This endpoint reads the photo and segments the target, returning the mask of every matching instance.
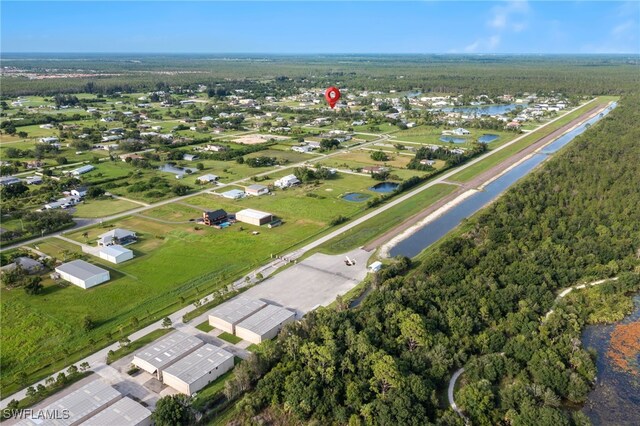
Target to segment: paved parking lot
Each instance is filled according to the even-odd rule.
[[[319,306],[325,306],[333,302],[337,296],[346,293],[364,279],[367,273],[367,262],[372,253],[357,249],[342,255],[329,255],[317,253],[279,273],[243,293],[245,297],[263,300],[295,311],[298,318]],[[357,263],[353,266],[345,265],[346,255]]]

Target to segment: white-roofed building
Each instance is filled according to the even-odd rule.
[[[116,244],[121,245],[125,245],[137,241],[137,237],[135,232],[119,228],[117,228],[100,235],[99,234],[98,241],[98,246],[107,246]]]
[[[204,342],[196,337],[187,334],[182,332],[176,331],[157,341],[149,345],[144,349],[135,355],[132,362],[135,365],[151,374],[155,374],[159,380],[161,380],[163,370],[167,367],[204,344]]]
[[[217,181],[219,177],[216,175],[211,174],[207,174],[197,178],[197,181],[200,183],[208,183],[215,182]]]
[[[245,186],[245,190],[246,194],[254,196],[258,196],[265,195],[269,193],[269,188],[266,186],[257,184],[253,184],[246,187]]]
[[[163,371],[163,382],[167,385],[187,395],[191,395],[203,388],[234,367],[234,356],[230,353],[220,348],[210,344],[206,344],[195,351],[179,360]]]
[[[244,191],[237,189],[233,189],[222,193],[221,194],[224,198],[233,199],[238,199],[242,198],[246,195]]]
[[[108,261],[115,264],[118,264],[131,259],[134,257],[133,251],[126,248],[120,245],[111,245],[102,247],[99,252],[99,257],[104,260]]]
[[[132,399],[128,397],[124,397],[87,420],[80,425],[85,426],[150,426],[152,422],[151,418],[152,412],[148,409]]]
[[[275,181],[274,184],[276,187],[283,188],[287,188],[295,185],[300,184],[300,180],[294,175],[292,174],[283,177],[280,179]]]
[[[107,407],[117,402],[122,396],[118,391],[108,384],[100,379],[97,379],[72,392],[40,410],[34,411],[33,418],[25,419],[17,424],[21,426],[31,426],[35,425],[46,426],[68,426],[80,424]],[[48,418],[44,419],[39,416],[42,413],[54,418]]]
[[[236,336],[253,343],[258,344],[263,341],[271,339],[275,337],[283,326],[288,323],[293,322],[295,318],[295,314],[289,310],[272,305],[268,305],[235,326]]]
[[[73,284],[85,289],[98,285],[109,280],[110,276],[109,271],[82,260],[75,260],[64,264],[63,264],[55,268],[55,271],[59,274],[61,278]]]
[[[87,173],[95,169],[95,167],[91,165],[85,165],[67,172],[65,173],[75,176],[79,176],[83,174]]]
[[[252,209],[245,209],[236,213],[236,220],[242,222],[257,226],[260,226],[269,223],[273,220],[273,215],[269,213],[264,212]]]
[[[236,325],[253,314],[268,305],[260,300],[251,299],[241,296],[239,296],[220,305],[210,311],[208,316],[210,325],[226,332],[234,334]]]

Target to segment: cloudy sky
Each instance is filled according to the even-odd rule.
[[[244,1],[208,1],[186,2],[153,1],[133,2],[119,1],[107,2],[85,1],[60,2],[6,1],[1,2],[1,48],[3,52],[113,52],[194,53],[553,53],[640,53],[640,2],[592,1],[497,1],[492,2],[420,1],[409,2],[387,1],[370,2]]]

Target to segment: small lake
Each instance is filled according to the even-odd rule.
[[[195,168],[183,168],[175,166],[173,166],[169,164],[162,165],[164,166],[159,167],[159,170],[165,172],[172,173],[178,176],[182,176],[187,173],[187,170],[189,170],[193,173],[199,171]]]
[[[512,185],[530,172],[547,158],[570,142],[577,136],[584,132],[588,127],[598,121],[612,110],[617,104],[613,102],[612,107],[605,110],[603,114],[594,117],[578,127],[566,133],[550,144],[539,153],[532,156],[485,186],[483,190],[472,195],[448,210],[442,215],[424,226],[405,239],[399,242],[389,250],[389,255],[393,257],[400,255],[414,257],[441,238],[461,223],[462,220],[474,214],[501,194]]]
[[[460,144],[468,142],[467,141],[467,139],[461,137],[449,136],[442,136],[438,139],[443,142]]]
[[[347,201],[354,202],[362,202],[370,198],[371,196],[367,194],[359,193],[350,193],[343,195],[341,198]]]
[[[595,386],[588,396],[583,411],[589,418],[594,425],[640,425],[640,354],[636,353],[634,357],[622,357],[615,359],[611,355],[617,354],[615,348],[625,334],[630,328],[640,327],[640,294],[634,297],[634,311],[620,322],[606,325],[591,325],[585,328],[582,338],[584,347],[597,352],[597,381]]]
[[[386,193],[393,192],[399,185],[398,183],[390,182],[381,182],[369,188],[369,190],[381,193]]]
[[[484,115],[501,115],[514,110],[518,108],[523,108],[527,106],[524,104],[513,104],[485,105],[473,106],[453,107],[443,108],[442,111],[445,112],[454,112],[479,116]]]
[[[484,134],[478,138],[478,141],[481,143],[490,143],[500,138],[498,137],[500,136],[493,134]]]

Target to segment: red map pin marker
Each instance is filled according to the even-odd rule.
[[[325,92],[325,97],[327,101],[331,108],[334,108],[336,103],[337,103],[340,98],[341,94],[338,88],[332,86],[332,87],[327,88]]]

